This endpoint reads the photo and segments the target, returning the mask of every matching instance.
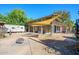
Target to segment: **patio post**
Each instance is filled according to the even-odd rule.
[[[62,34],[62,26],[60,26],[60,31]]]
[[[41,34],[43,34],[43,26],[41,26]]]
[[[54,32],[54,25],[52,23],[51,28],[51,36]]]
[[[33,33],[35,33],[35,27],[33,25]]]
[[[30,26],[28,26],[28,32],[30,32]]]

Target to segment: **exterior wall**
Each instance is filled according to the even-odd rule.
[[[71,30],[67,30],[67,27],[66,27],[59,22],[55,20],[54,22],[53,20],[52,27],[52,32],[55,33],[66,33]],[[59,29],[58,29],[55,27],[59,27]]]
[[[51,28],[52,32],[53,33],[58,33],[62,32],[62,25],[59,23],[61,22],[59,22],[55,20],[55,21],[52,22],[52,27],[51,25],[52,29]]]
[[[63,30],[63,29],[61,25],[60,30],[61,34]]]
[[[4,25],[6,29],[6,32],[11,32],[9,31],[14,32],[24,32],[25,31],[25,27],[24,26],[16,25],[12,25],[6,24]]]

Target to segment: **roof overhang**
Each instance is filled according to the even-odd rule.
[[[38,21],[30,23],[29,24],[29,25],[34,26],[40,26],[51,25],[53,21],[59,17],[61,16],[59,15],[58,15],[54,17],[53,18],[44,20],[42,21]]]

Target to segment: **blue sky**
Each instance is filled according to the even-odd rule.
[[[79,4],[0,4],[0,13],[5,14],[3,15],[7,15],[11,10],[16,9],[21,9],[25,11],[26,15],[27,16],[34,19],[38,18],[52,14],[54,11],[61,10],[66,10],[70,12],[71,18],[71,19],[75,21],[75,20],[79,18],[78,12],[79,10]]]

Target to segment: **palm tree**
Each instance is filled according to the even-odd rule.
[[[71,20],[70,19],[70,15],[68,11],[58,11],[54,12],[54,14],[58,14],[62,16],[58,18],[59,22],[64,26],[66,26],[64,27],[70,29],[68,31],[70,32],[74,25],[73,21]]]
[[[56,14],[60,15],[62,16],[58,18],[60,22],[64,24],[67,19],[70,19],[70,15],[68,11],[57,11],[53,13]]]

